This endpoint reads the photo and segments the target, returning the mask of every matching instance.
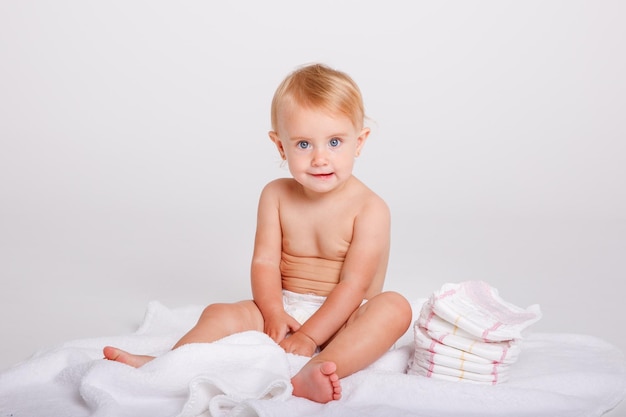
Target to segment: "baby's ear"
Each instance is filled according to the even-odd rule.
[[[271,141],[274,143],[278,150],[280,155],[283,160],[286,160],[286,158],[284,150],[283,145],[278,135],[275,131],[268,132]]]
[[[355,156],[358,157],[359,156],[364,145],[368,138],[371,131],[370,128],[366,127],[362,129],[361,133],[357,139],[357,143],[356,152]]]

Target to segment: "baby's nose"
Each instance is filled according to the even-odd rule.
[[[319,166],[324,165],[328,163],[328,159],[327,150],[325,149],[317,149],[313,152],[312,165],[315,166]]]

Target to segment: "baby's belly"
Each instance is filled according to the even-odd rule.
[[[340,274],[343,262],[321,258],[292,256],[283,252],[280,266],[282,278],[282,288],[293,292],[326,296],[333,290],[339,281]]]

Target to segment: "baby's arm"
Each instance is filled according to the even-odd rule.
[[[353,237],[343,265],[339,284],[335,288],[329,295],[326,301],[314,315],[291,337],[285,340],[285,344],[291,343],[290,339],[294,338],[293,343],[299,340],[303,343],[307,343],[304,337],[295,339],[301,332],[318,345],[322,345],[332,337],[346,322],[351,315],[360,305],[375,279],[385,274],[388,260],[390,241],[390,214],[387,206],[382,199],[376,196],[367,202],[354,221]]]
[[[282,286],[280,268],[282,237],[278,207],[279,184],[275,181],[265,187],[260,197],[257,216],[257,227],[251,269],[251,283],[254,302],[262,313],[264,320],[264,332],[279,344],[288,332],[298,330],[301,325],[284,311],[282,300]]]

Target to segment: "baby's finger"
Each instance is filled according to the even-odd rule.
[[[301,325],[298,321],[292,318],[291,318],[289,322],[287,324],[292,333],[297,331],[300,329]]]
[[[280,337],[280,333],[273,327],[267,326],[265,330],[265,333],[273,340],[277,343],[279,343],[282,338]]]

